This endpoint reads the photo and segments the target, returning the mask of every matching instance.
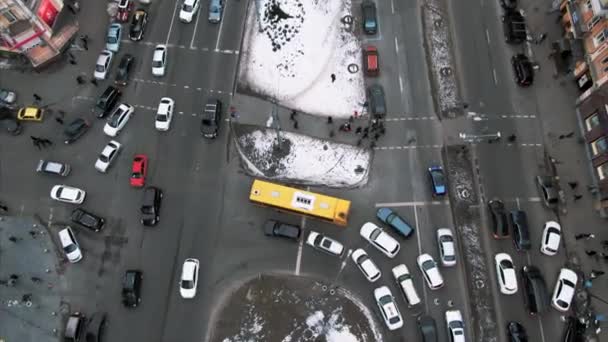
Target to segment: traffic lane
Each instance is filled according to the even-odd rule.
[[[175,25],[179,23],[178,17],[181,1],[169,2],[171,1],[158,1],[152,3],[147,9],[149,13],[149,19],[144,36],[143,42],[150,42],[154,44],[168,44],[170,36],[175,29]]]
[[[224,11],[221,24],[221,28],[218,33],[215,43],[216,48],[222,50],[240,50],[244,28],[246,23],[247,6],[255,6],[255,4],[247,1],[228,1],[224,3]]]

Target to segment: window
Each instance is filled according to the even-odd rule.
[[[15,15],[10,11],[12,10],[7,10],[2,13],[2,14],[8,21],[11,24],[18,20],[17,19]]]
[[[588,30],[590,30],[601,20],[601,16],[594,16],[590,22],[589,22],[587,26],[588,26]]]
[[[591,0],[587,0],[586,3],[586,7],[590,10],[592,10],[592,5]]]
[[[597,126],[598,126],[600,122],[599,119],[599,114],[596,110],[596,112],[592,114],[592,115],[586,118],[584,122],[585,124],[586,129],[588,132],[592,130]]]
[[[594,156],[596,156],[601,153],[608,151],[608,139],[604,136],[597,139],[590,144],[592,149],[593,155]]]
[[[605,162],[597,167],[596,170],[598,174],[599,179],[602,180],[608,177],[608,162]]]
[[[600,33],[595,36],[594,37],[593,39],[595,47],[597,47],[605,41],[605,36],[604,31],[601,31]]]
[[[603,64],[604,64],[608,63],[608,57],[606,57],[600,62]]]

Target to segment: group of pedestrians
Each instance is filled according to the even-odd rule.
[[[48,146],[53,145],[53,142],[50,140],[46,138],[42,138],[33,136],[30,136],[31,139],[34,146],[41,150],[42,147],[46,148]]]
[[[587,256],[596,258],[596,260],[602,259],[608,262],[608,253],[600,252],[590,249],[585,249],[585,253]],[[575,240],[591,240],[596,238],[595,234],[591,233],[579,233],[574,236]],[[605,274],[605,272],[600,270],[592,269],[588,278],[592,280],[600,276]],[[601,243],[604,251],[608,250],[608,240],[602,240]],[[572,186],[571,181],[570,184],[571,187],[575,188],[577,186]]]

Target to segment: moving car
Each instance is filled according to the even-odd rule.
[[[438,335],[435,321],[432,316],[424,315],[420,315],[417,320],[417,324],[422,338],[422,342],[438,342]]]
[[[379,58],[378,51],[376,47],[372,45],[367,45],[363,50],[363,59],[364,71],[366,75],[370,77],[374,77],[379,75]]]
[[[525,54],[519,54],[512,56],[511,61],[515,81],[519,86],[524,87],[530,86],[533,82],[534,78],[534,72],[532,64],[528,58]]]
[[[293,225],[274,220],[267,220],[264,225],[264,232],[266,236],[270,236],[281,237],[291,239],[298,241],[301,233],[301,227]]]
[[[495,255],[495,265],[496,269],[499,288],[501,293],[507,295],[511,295],[517,292],[518,288],[515,268],[512,259],[509,254],[503,253],[499,253]]]
[[[422,273],[428,285],[431,290],[435,290],[443,287],[444,283],[443,278],[436,263],[432,257],[428,254],[425,253],[418,256],[417,261],[418,266]]]
[[[527,334],[525,328],[519,323],[514,321],[510,321],[507,325],[507,335],[509,339],[509,342],[528,342]]]
[[[63,335],[64,336],[63,341],[66,342],[77,342],[81,341],[81,336],[86,324],[86,317],[82,313],[78,312],[73,312],[68,318],[65,329]]]
[[[16,101],[16,93],[7,89],[0,88],[0,104],[6,104],[11,105],[15,103]]]
[[[363,26],[363,30],[366,34],[371,35],[376,34],[378,30],[378,24],[376,12],[376,7],[375,3],[371,1],[364,0],[361,5],[363,20],[362,19]]]
[[[512,228],[513,236],[513,240],[516,250],[520,251],[529,250],[531,246],[531,243],[529,237],[529,230],[528,225],[527,216],[525,212],[520,210],[514,210],[510,212],[510,219]]]
[[[196,294],[197,290],[198,279],[199,265],[199,260],[194,258],[189,258],[184,261],[180,281],[180,294],[182,298],[189,299],[194,298]]]
[[[369,242],[380,251],[384,254],[390,258],[394,258],[400,250],[400,245],[395,239],[385,232],[379,227],[373,223],[367,222],[361,227],[360,231],[360,235]]]
[[[408,269],[405,264],[401,264],[396,266],[392,269],[392,273],[394,278],[401,290],[407,302],[409,307],[415,306],[421,302],[420,298],[418,295],[413,282],[413,279]]]
[[[138,41],[142,39],[144,35],[145,29],[147,25],[148,19],[148,14],[145,10],[140,8],[135,12],[130,24],[129,37],[132,41]]]
[[[544,203],[546,207],[552,209],[558,206],[558,192],[556,188],[552,177],[548,176],[537,176],[536,181],[537,187],[540,193]]]
[[[447,310],[445,313],[446,322],[449,340],[455,342],[465,342],[464,322],[460,310]]]
[[[563,267],[560,271],[554,290],[551,303],[554,308],[561,312],[567,312],[569,309],[573,299],[575,292],[577,282],[578,278],[577,274],[573,271]]]
[[[441,262],[444,267],[451,267],[456,265],[456,248],[454,238],[452,231],[448,228],[441,228],[437,230],[437,241],[439,250],[439,254]]]
[[[44,110],[40,108],[34,107],[24,107],[26,108],[21,108],[18,112],[17,119],[23,121],[42,121],[44,113]]]
[[[134,158],[132,165],[132,173],[130,179],[130,185],[136,187],[143,187],[145,184],[145,180],[147,173],[148,161],[148,157],[143,154],[137,154]]]
[[[78,188],[68,186],[64,185],[55,185],[51,190],[50,197],[55,200],[62,202],[74,204],[82,204],[86,196],[86,192]]]
[[[561,227],[558,222],[553,221],[549,221],[545,223],[542,235],[540,250],[543,254],[550,256],[557,254],[561,241]]]
[[[102,118],[109,114],[114,108],[121,96],[121,91],[113,86],[108,86],[99,98],[95,105],[94,110],[96,113],[98,118]],[[118,79],[118,73],[117,75],[117,81]]]
[[[118,3],[118,10],[116,16],[116,20],[119,22],[126,22],[133,7],[133,0],[119,0]]]
[[[65,127],[63,132],[65,137],[64,144],[70,144],[74,142],[87,132],[90,127],[90,123],[86,120],[82,118],[76,118]]]
[[[97,60],[94,73],[94,78],[98,80],[105,80],[111,65],[111,62],[113,57],[113,53],[108,50],[102,50]]]
[[[116,85],[125,86],[128,84],[129,78],[134,62],[135,58],[130,54],[125,54],[121,59],[116,73],[115,82]]]
[[[367,96],[369,107],[370,112],[373,116],[380,117],[384,117],[387,112],[384,91],[382,86],[378,84],[374,84],[367,88]]]
[[[80,249],[74,234],[72,230],[69,226],[67,226],[58,232],[59,239],[63,250],[69,262],[74,263],[79,262],[83,257],[82,253]]]
[[[160,101],[155,119],[155,128],[160,131],[167,131],[170,127],[173,115],[174,104],[174,100],[168,97],[163,97]]]
[[[403,320],[396,303],[394,298],[391,293],[389,288],[385,286],[374,289],[374,297],[376,301],[379,308],[381,314],[389,330],[395,330],[401,328],[403,325]]]
[[[190,23],[195,15],[196,15],[198,10],[199,10],[200,2],[199,0],[184,0],[180,11],[179,16],[180,21],[187,23]]]
[[[63,177],[68,176],[71,170],[70,165],[58,162],[44,160],[40,159],[36,169],[37,172],[43,172],[56,175],[63,176]]]
[[[102,312],[98,312],[93,314],[86,326],[85,338],[85,342],[102,342],[102,337],[104,330],[106,322],[106,313]]]
[[[411,237],[415,230],[397,214],[393,210],[389,208],[379,208],[377,211],[377,218],[382,222],[388,225],[405,238]]]
[[[325,236],[315,231],[310,231],[310,232],[306,241],[307,245],[319,250],[335,256],[341,256],[344,251],[344,246],[340,243],[333,239]]]
[[[546,284],[540,270],[534,266],[529,265],[522,267],[522,274],[524,298],[524,302],[529,313],[532,314],[544,313],[549,305],[549,293],[548,295]]]
[[[110,137],[114,137],[119,134],[129,120],[134,111],[134,107],[126,103],[122,103],[116,108],[107,121],[104,127],[104,133]]]
[[[509,226],[505,209],[504,203],[497,199],[488,201],[488,207],[490,212],[490,216],[492,221],[493,233],[493,237],[496,239],[505,238],[509,237]]]
[[[114,23],[109,26],[107,35],[106,40],[106,49],[113,52],[118,52],[122,36],[122,29],[121,25],[117,23]],[[126,1],[122,0],[120,1]],[[128,1],[130,0],[125,0]]]
[[[152,67],[152,74],[155,76],[161,77],[165,75],[166,69],[167,47],[164,45],[157,45],[154,50],[153,54]]]
[[[352,259],[368,281],[374,282],[380,278],[381,274],[380,270],[377,266],[363,249],[359,248],[354,251],[351,255]]]
[[[122,302],[124,306],[129,307],[137,307],[141,301],[141,288],[143,276],[141,271],[137,270],[127,270],[124,275],[122,289]]]
[[[209,0],[209,6],[208,21],[211,23],[218,23],[221,21],[223,9],[223,0]]]
[[[100,154],[95,164],[95,169],[103,173],[105,173],[112,163],[115,158],[118,154],[121,148],[121,144],[114,140],[111,140],[104,148]]]
[[[160,217],[160,209],[162,201],[163,195],[162,190],[156,187],[148,186],[144,191],[143,195],[142,204],[140,209],[141,217],[141,223],[145,226],[152,226],[156,225],[159,221]]]
[[[221,118],[222,104],[219,99],[209,99],[205,105],[204,110],[202,115],[201,128],[200,126],[201,133],[205,138],[212,139],[216,138],[218,134]]]
[[[527,37],[526,26],[524,18],[520,12],[515,10],[507,10],[502,17],[504,35],[505,37],[505,41],[509,44],[519,44],[525,41]]]
[[[432,166],[428,168],[429,177],[431,182],[432,188],[432,192],[433,196],[442,196],[446,194],[446,184],[444,172],[442,166]]]
[[[105,219],[85,210],[81,208],[76,208],[78,209],[73,210],[70,217],[71,221],[87,228],[93,231],[98,232],[103,228],[105,223]]]

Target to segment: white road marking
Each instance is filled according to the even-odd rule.
[[[398,40],[396,36],[395,35],[394,39],[396,54],[398,55],[399,53]]]
[[[403,121],[422,120],[437,120],[437,117],[433,116],[424,116],[422,117],[396,117],[384,119],[383,121],[389,122],[394,121]],[[401,76],[400,78],[400,84],[401,82]]]
[[[421,249],[421,236],[419,227],[419,223],[417,215],[417,205],[413,205],[415,221],[416,232],[418,232],[415,234],[417,238],[418,255],[422,254]],[[423,288],[423,294],[425,305],[426,312],[429,312],[427,293],[426,286],[428,285],[423,282],[422,286]],[[425,202],[421,202],[419,203],[423,203]],[[417,202],[412,202],[415,203]]]
[[[425,149],[440,149],[444,146],[438,144],[436,145],[415,145],[395,146],[380,146],[374,147],[374,150],[392,150],[397,149],[402,150],[402,149],[406,150]]]
[[[400,92],[403,93],[403,81],[401,75],[399,75],[399,82]]]
[[[218,50],[219,46],[220,38],[221,40],[222,31],[224,20],[221,20],[224,18],[220,18],[220,23],[218,35],[215,47],[216,50]],[[230,2],[231,1],[226,1],[225,4],[222,15],[222,17],[226,17],[227,15],[228,5]]]
[[[376,208],[383,207],[414,207],[418,206],[437,205],[449,205],[449,201],[445,200],[446,201],[420,201],[400,202],[396,202],[376,203],[375,206]]]
[[[491,43],[489,31],[486,29],[485,34],[486,32],[486,39],[488,44],[490,44]]]
[[[178,5],[181,2],[177,1],[176,0],[174,10],[170,25],[166,40],[165,41],[165,45],[168,44],[168,43],[172,29],[172,28],[174,21],[176,12]]]
[[[497,74],[495,69],[493,68],[492,72],[493,76],[494,82],[497,86],[498,83]]]
[[[193,44],[194,42],[197,31],[198,22],[201,15],[201,13],[200,15],[201,10],[199,5],[198,13],[196,14],[197,18],[195,22],[194,31],[190,44],[190,49],[195,49]]]
[[[303,246],[304,236],[304,230],[306,222],[306,217],[302,215],[301,224],[300,224],[302,231],[301,238],[299,242],[297,257],[296,262],[295,275],[298,276],[300,275],[301,262]],[[309,188],[308,186],[307,191]]]
[[[52,206],[51,208],[50,206],[49,211],[48,226],[50,227],[52,224],[54,215],[53,212],[54,210]]]
[[[25,209],[25,205],[23,203],[20,207],[20,216],[24,216],[23,215]]]
[[[391,0],[391,9],[393,15],[395,12],[394,0]]]
[[[522,209],[520,207],[520,202],[518,197],[516,197],[516,203],[518,210]]]

